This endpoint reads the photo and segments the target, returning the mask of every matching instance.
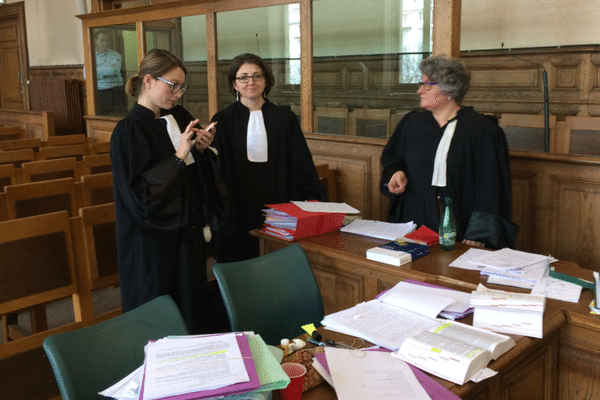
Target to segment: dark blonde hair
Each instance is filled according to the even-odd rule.
[[[258,66],[261,70],[264,76],[266,84],[264,92],[264,96],[268,95],[274,83],[274,76],[269,66],[265,63],[263,59],[256,55],[251,53],[246,53],[236,56],[232,61],[228,74],[228,83],[230,92],[235,96],[236,92],[235,88],[233,87],[236,77],[237,72],[242,65],[246,63]]]
[[[182,61],[177,57],[168,51],[163,49],[153,49],[146,53],[140,64],[138,73],[130,78],[125,87],[126,93],[134,97],[138,97],[141,93],[143,77],[148,74],[155,78],[167,73],[178,67],[182,69],[186,75],[187,71]]]

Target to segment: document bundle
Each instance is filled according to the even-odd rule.
[[[261,232],[282,239],[290,241],[301,238],[313,236],[339,230],[343,223],[346,214],[342,212],[310,211],[306,211],[296,203],[290,202],[291,203],[273,204],[267,205],[268,208],[263,211],[265,215],[265,222]]]
[[[557,260],[549,256],[540,255],[506,248],[494,251],[472,248],[466,252],[450,264],[451,267],[456,267],[466,269],[478,270],[483,275],[488,275],[488,283],[526,288],[532,289],[535,284],[541,280],[549,274],[549,264]]]
[[[468,308],[469,301],[462,297],[468,294],[451,290],[426,287],[405,282],[401,282],[377,299],[359,304],[349,309],[325,316],[322,323],[327,329],[359,337],[393,351],[396,356],[426,371],[461,385],[487,365],[490,360],[499,357],[515,345],[514,340],[510,337],[456,322],[434,318],[444,309],[459,302],[459,308]]]
[[[223,334],[192,336],[173,336],[149,342],[145,349],[145,360],[143,365],[134,372],[100,394],[107,397],[122,400],[172,400],[227,398],[236,399],[238,395],[244,394],[244,399],[266,400],[270,391],[287,387],[289,379],[279,364],[282,353],[278,360],[259,335],[236,333]]]
[[[538,338],[543,338],[543,317],[545,305],[545,297],[535,295],[520,293],[516,293],[489,289],[480,284],[476,291],[472,292],[470,303],[474,308],[474,312],[473,325],[488,330],[498,332],[528,336]]]

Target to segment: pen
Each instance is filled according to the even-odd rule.
[[[308,342],[318,346],[327,346],[329,345],[323,342],[318,341],[311,338],[308,338],[307,340]]]
[[[355,349],[354,347],[347,345],[343,343],[336,342],[331,340],[326,340],[325,343],[332,346],[339,348],[350,349]]]

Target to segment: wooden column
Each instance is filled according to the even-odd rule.
[[[218,51],[217,28],[217,16],[215,12],[206,14],[207,46],[207,75],[208,97],[208,114],[210,118],[219,111],[219,88],[218,81],[219,77],[218,70]]]
[[[461,5],[461,0],[434,0],[433,23],[433,56],[444,54],[453,58],[459,58],[460,54]]]
[[[301,123],[303,132],[314,132],[314,126],[313,113],[314,105],[314,100],[313,85],[314,81],[313,72],[313,7],[312,0],[304,0],[300,2],[300,21],[301,43]]]

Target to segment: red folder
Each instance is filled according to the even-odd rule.
[[[296,230],[288,229],[274,229],[266,224],[260,232],[278,237],[289,241],[306,237],[314,236],[334,231],[340,229],[344,221],[345,213],[309,212],[302,210],[301,208],[290,202],[291,203],[271,204],[266,206],[285,213],[297,219]],[[287,232],[287,235],[277,233],[278,230]]]

